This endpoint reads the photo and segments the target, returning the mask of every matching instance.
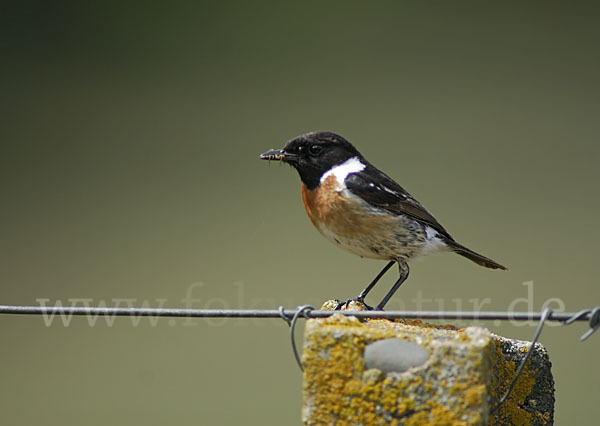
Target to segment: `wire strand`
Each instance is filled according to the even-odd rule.
[[[141,316],[164,317],[217,318],[278,318],[287,317],[290,321],[299,309],[199,309],[165,308],[109,307],[55,306],[0,305],[0,314],[11,315],[65,315],[84,316],[89,315],[98,316]],[[333,311],[313,310],[305,314],[307,318],[324,318],[337,314],[361,318],[384,319],[396,319],[400,318],[411,319],[446,320],[494,320],[507,321],[511,320],[522,321],[526,320],[535,321],[542,320],[543,312],[529,312],[521,311],[515,312],[493,311],[420,311],[398,310],[380,311],[382,310],[358,311],[349,310],[341,311]],[[585,311],[573,312],[552,312],[547,320],[560,322],[591,321],[592,308]]]

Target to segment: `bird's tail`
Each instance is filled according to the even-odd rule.
[[[460,244],[455,241],[447,241],[447,243],[452,250],[456,253],[480,265],[488,268],[495,269],[508,270],[506,267],[494,261],[493,260],[475,252],[464,246]]]

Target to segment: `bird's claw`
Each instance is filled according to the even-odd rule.
[[[366,304],[362,298],[357,298],[353,299],[349,299],[344,302],[337,299],[334,299],[336,303],[334,310],[338,311],[345,310],[357,310],[361,311],[368,310],[374,310],[374,308]]]

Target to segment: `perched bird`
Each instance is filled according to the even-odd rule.
[[[387,265],[359,295],[356,300],[364,303],[364,298],[384,274],[397,262],[401,276],[376,308],[381,310],[409,275],[408,260],[439,251],[453,251],[484,267],[507,270],[504,266],[459,244],[433,216],[414,198],[395,181],[368,162],[354,146],[341,136],[330,132],[310,132],[288,141],[282,149],[269,151],[260,155],[261,159],[282,161],[294,167],[298,172],[302,182],[301,190],[303,203],[310,220],[324,237],[348,252],[364,257],[389,261]]]

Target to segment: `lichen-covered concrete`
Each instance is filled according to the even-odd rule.
[[[372,320],[360,321],[354,317],[335,315],[329,318],[307,320],[303,357],[304,369],[304,400],[302,416],[306,425],[488,425],[547,425],[553,422],[554,389],[547,352],[539,343],[510,397],[495,415],[490,416],[489,411],[507,387],[528,347],[527,343],[501,338],[480,327],[458,329],[448,325],[437,326],[416,320]],[[420,345],[431,355],[425,363],[402,372],[392,372],[385,374],[377,369],[366,370],[363,351],[368,344],[387,338],[401,339]]]

